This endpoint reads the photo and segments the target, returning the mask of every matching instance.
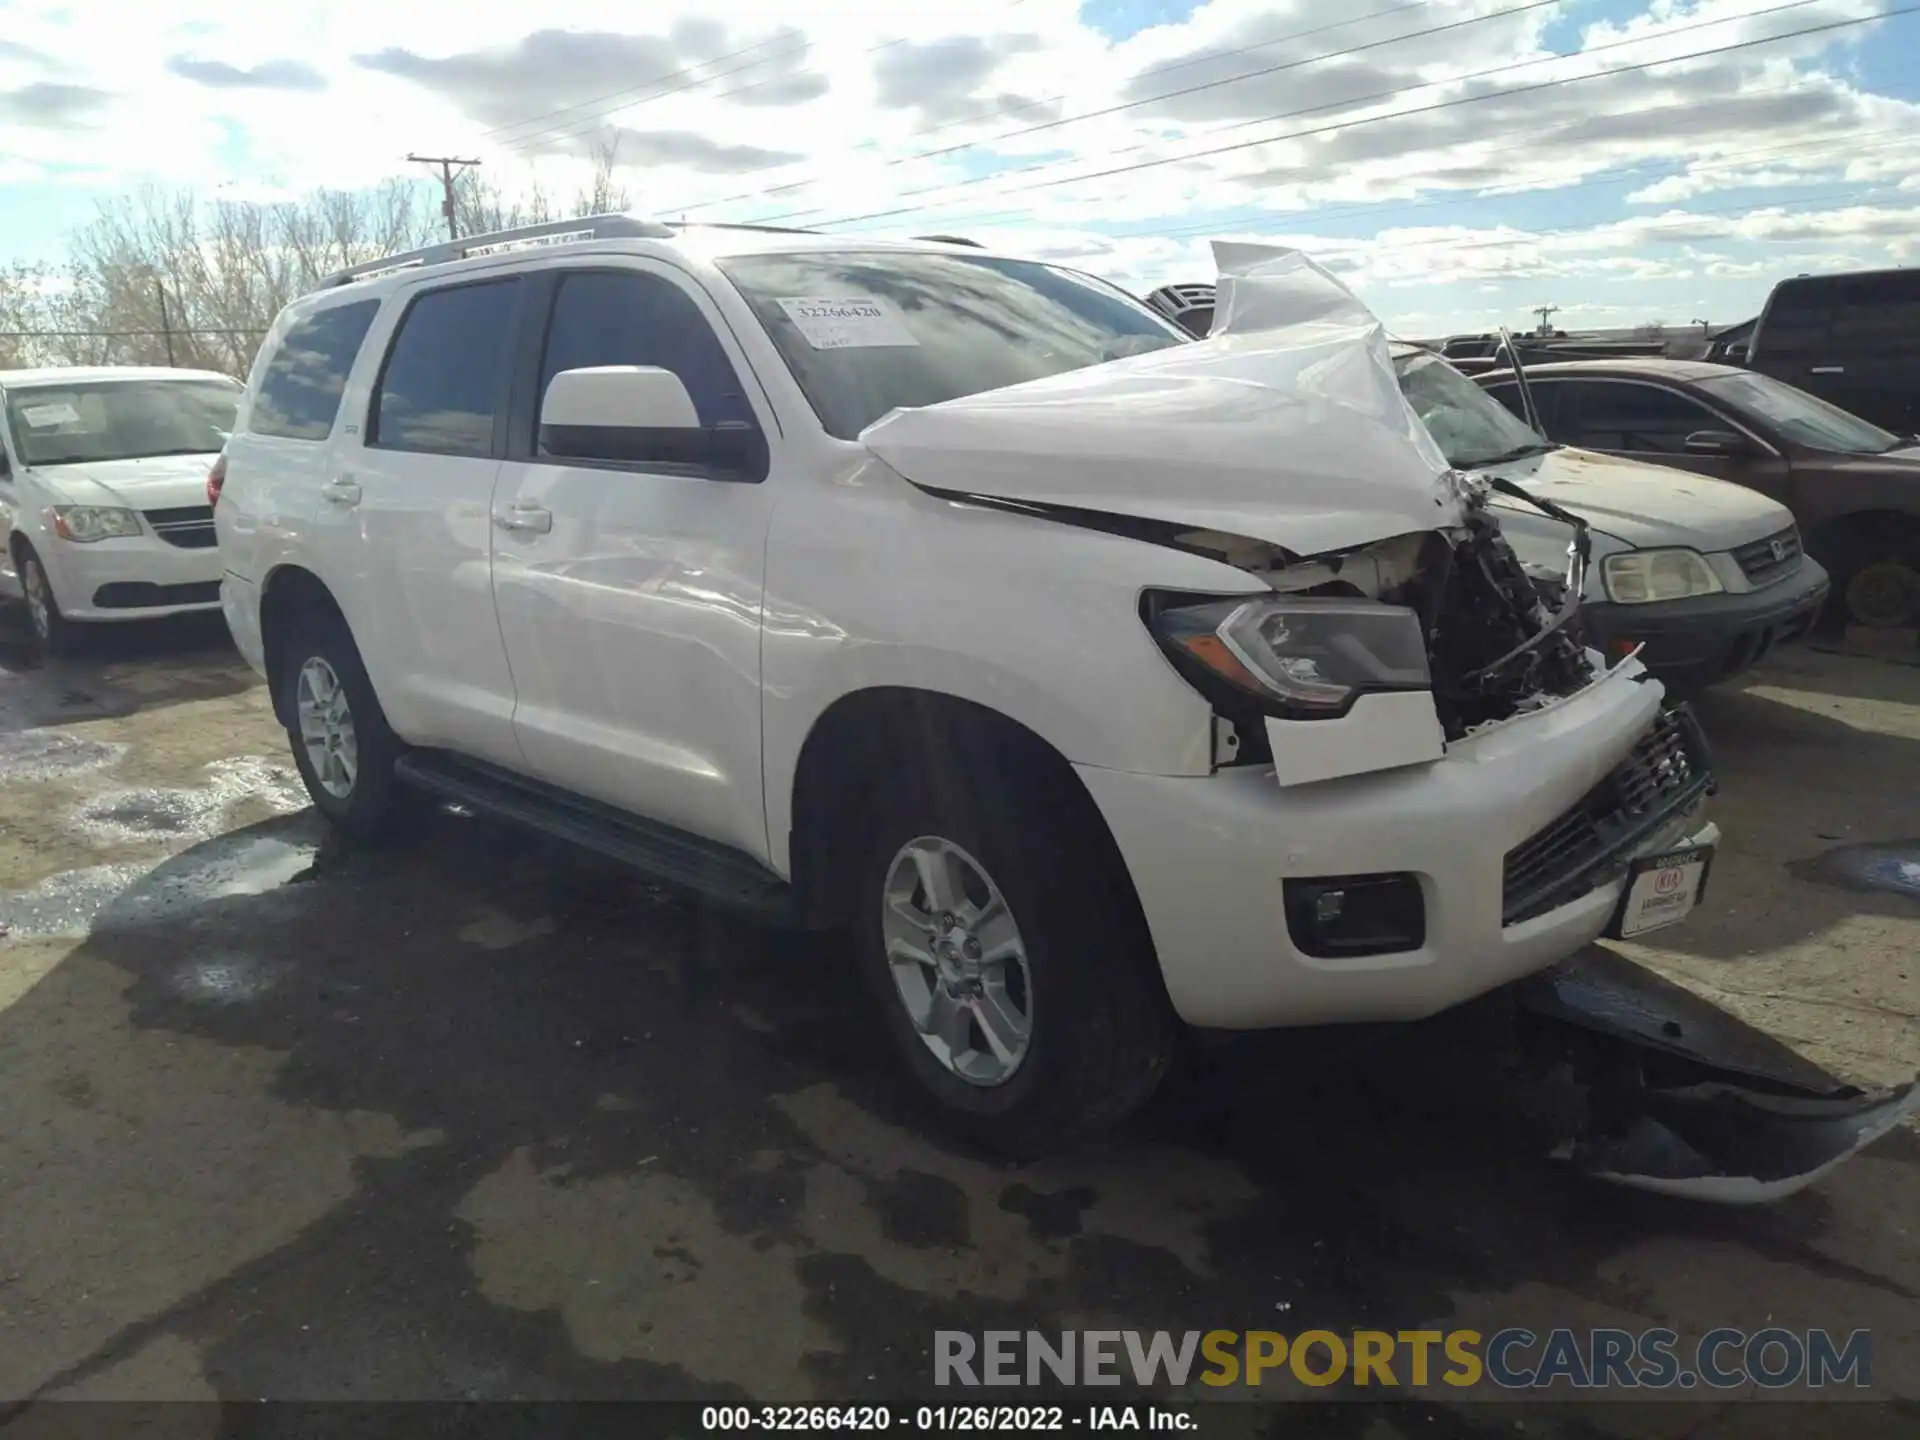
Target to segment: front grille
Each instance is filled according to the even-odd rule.
[[[1755,584],[1766,584],[1785,577],[1797,567],[1802,551],[1801,541],[1796,527],[1790,526],[1778,533],[1737,548],[1732,552],[1744,575]]]
[[[1713,776],[1705,739],[1689,709],[1681,705],[1663,713],[1626,759],[1574,806],[1540,832],[1508,852],[1504,860],[1503,923],[1509,925],[1536,917],[1589,893],[1625,865],[1622,857],[1672,817],[1712,790]]]
[[[221,597],[221,583],[216,580],[162,585],[151,582],[111,582],[97,587],[93,597],[94,607],[102,609],[130,609],[217,603]]]
[[[144,511],[145,518],[158,536],[169,543],[182,548],[211,548],[217,543],[212,506],[187,506]]]

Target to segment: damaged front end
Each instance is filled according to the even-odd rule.
[[[1437,759],[1448,743],[1578,693],[1598,679],[1597,657],[1575,638],[1583,555],[1574,555],[1556,607],[1516,557],[1480,494],[1467,493],[1458,525],[1316,557],[1295,560],[1276,548],[1249,552],[1251,542],[1193,532],[1162,536],[1163,542],[1240,566],[1271,587],[1267,594],[1226,598],[1150,590],[1143,599],[1143,617],[1182,673],[1210,699],[1219,715],[1232,726],[1231,763],[1279,764],[1282,783],[1297,783]],[[1276,746],[1273,722],[1334,721],[1334,726],[1286,725],[1284,746]]]
[[[1591,948],[1515,987],[1509,995],[1513,1090],[1543,1151],[1589,1177],[1639,1190],[1720,1204],[1759,1204],[1778,1200],[1807,1187],[1920,1110],[1920,1081],[1874,1093],[1844,1083],[1780,1043],[1692,993],[1607,950]]]

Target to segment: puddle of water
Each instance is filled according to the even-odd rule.
[[[1838,847],[1810,860],[1799,862],[1789,868],[1807,878],[1852,889],[1879,891],[1901,895],[1920,900],[1920,840],[1897,841],[1859,844]]]
[[[99,795],[73,813],[73,825],[95,841],[105,843],[194,841],[212,838],[223,830],[226,811],[243,800],[259,799],[276,813],[292,813],[309,803],[296,774],[290,767],[253,755],[214,762],[206,767],[207,783],[191,789],[148,787],[124,789]]]
[[[125,755],[128,747],[78,737],[56,730],[31,729],[10,733],[0,733],[0,779],[33,781],[57,779],[112,765]]]
[[[201,1003],[222,1005],[241,1004],[257,1000],[272,990],[290,967],[242,954],[232,954],[188,963],[178,968],[170,979],[170,988],[181,998]]]
[[[83,938],[94,929],[135,929],[162,923],[176,923],[186,914],[213,901],[236,896],[271,894],[311,869],[318,846],[314,836],[258,835],[239,833],[211,841],[190,852],[155,865],[137,863],[91,867],[55,874],[29,890],[0,893],[0,929],[14,939]]]

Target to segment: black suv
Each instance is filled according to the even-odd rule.
[[[1903,437],[1920,431],[1920,266],[1794,278],[1776,284],[1756,325],[1743,361],[1748,368],[1773,376]]]

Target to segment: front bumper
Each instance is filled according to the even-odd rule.
[[[1587,640],[1614,661],[1641,645],[1640,661],[1672,691],[1689,691],[1732,678],[1764,659],[1775,646],[1802,638],[1814,627],[1831,587],[1826,570],[1806,557],[1790,578],[1760,590],[1641,605],[1585,604],[1580,613]]]
[[[49,538],[41,551],[61,614],[74,621],[95,622],[145,619],[217,608],[223,569],[217,547],[186,548],[149,535],[80,544]]]
[[[1697,791],[1678,806],[1659,805],[1588,872],[1518,911],[1509,894],[1513,861],[1560,827],[1613,774],[1654,728],[1663,696],[1635,665],[1625,665],[1568,700],[1453,744],[1442,759],[1423,765],[1282,789],[1268,767],[1233,767],[1203,778],[1159,777],[1077,766],[1129,866],[1175,1010],[1191,1025],[1241,1029],[1422,1018],[1557,962],[1601,935],[1621,898],[1628,859],[1719,839]],[[1283,901],[1285,879],[1407,871],[1417,877],[1425,904],[1425,939],[1418,949],[1360,958],[1315,958],[1293,944]]]

